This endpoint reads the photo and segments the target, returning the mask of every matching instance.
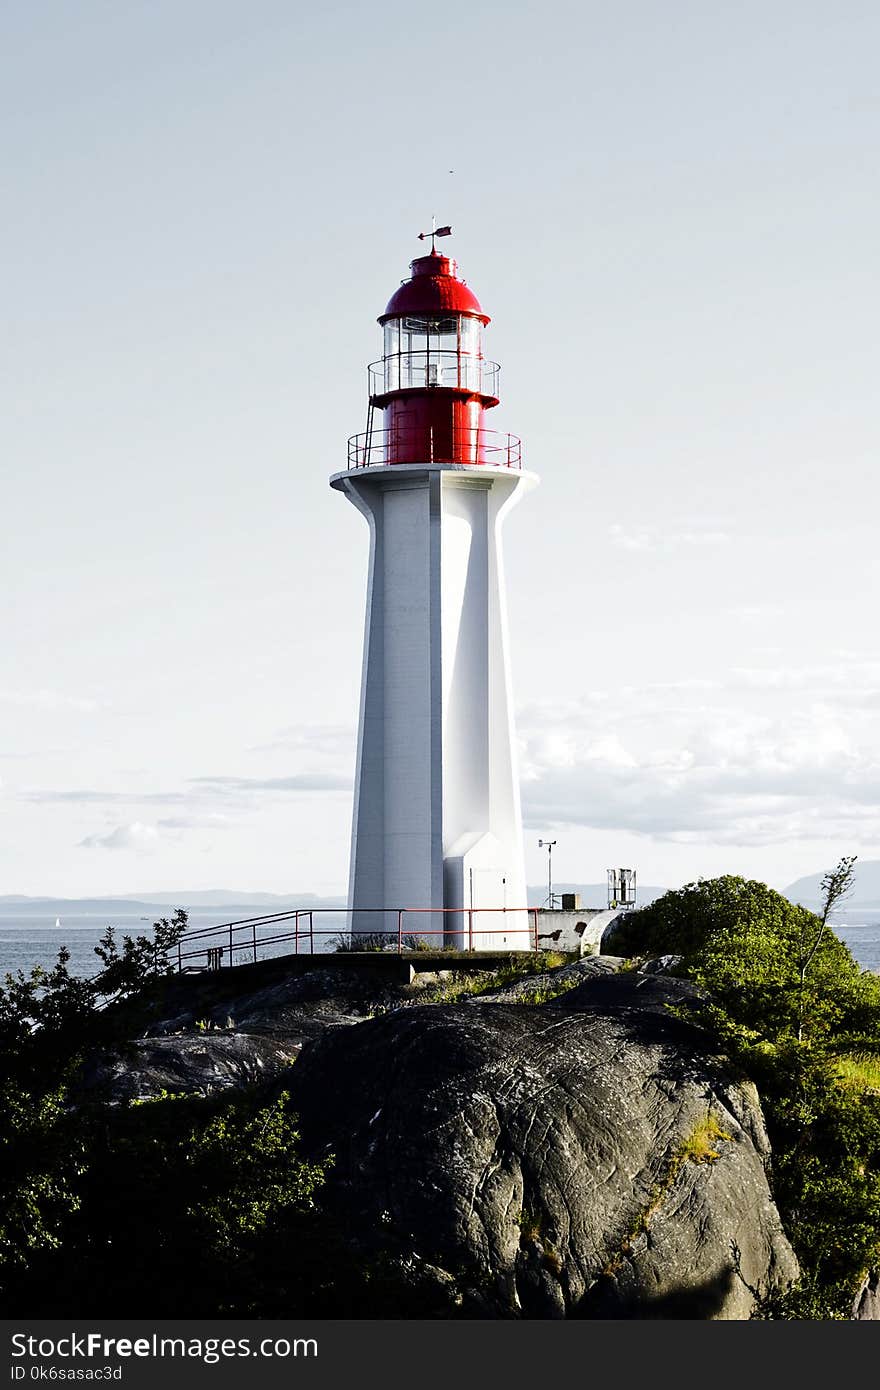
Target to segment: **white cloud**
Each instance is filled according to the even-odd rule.
[[[767,667],[736,667],[732,673],[735,681],[743,687],[764,691],[771,690],[800,691],[808,692],[816,699],[827,693],[836,699],[843,692],[850,698],[867,697],[870,703],[875,703],[880,695],[880,661],[842,658],[837,661],[798,667],[787,666]]]
[[[92,712],[106,707],[106,703],[92,698],[71,695],[46,688],[28,691],[0,689],[0,702],[16,706],[54,711],[66,709],[82,712]]]
[[[88,788],[56,789],[42,789],[26,789],[21,794],[24,800],[40,803],[109,804],[124,802],[133,803],[179,804],[187,800],[183,792],[164,792],[146,793],[92,789]]]
[[[249,747],[247,751],[252,753],[283,752],[300,754],[304,752],[311,757],[318,755],[333,756],[341,754],[346,757],[350,755],[355,743],[356,731],[353,725],[327,725],[301,724],[280,729],[270,741]]]
[[[96,834],[85,837],[80,843],[80,847],[113,850],[131,850],[140,851],[151,850],[159,844],[160,834],[157,827],[136,821],[126,825],[121,825],[105,835]]]
[[[228,827],[233,823],[230,817],[221,813],[200,813],[202,814],[185,815],[163,818],[158,821],[157,825],[160,830],[177,831],[199,829],[220,829]]]
[[[524,815],[529,827],[571,825],[628,831],[667,840],[753,846],[808,839],[838,839],[861,845],[880,835],[880,735],[872,708],[826,698],[806,701],[796,695],[811,688],[816,673],[789,672],[789,682],[742,686],[741,673],[733,673],[728,684],[626,687],[600,702],[590,698],[560,706],[532,707],[519,718]],[[777,692],[768,706],[767,689]]]
[[[726,610],[727,614],[732,617],[744,622],[758,622],[768,620],[781,619],[785,617],[786,611],[782,605],[766,603],[736,604]]]
[[[329,770],[304,772],[274,777],[242,777],[223,774],[207,775],[188,779],[186,791],[160,791],[114,790],[83,787],[62,789],[24,787],[17,793],[22,800],[43,804],[65,804],[182,807],[178,822],[194,825],[196,820],[203,825],[213,815],[218,820],[226,819],[221,812],[212,813],[201,809],[214,803],[227,804],[232,796],[243,802],[250,794],[269,793],[296,793],[350,791],[352,786],[351,771],[339,772]]]
[[[294,774],[282,777],[248,778],[222,775],[206,776],[190,779],[190,784],[223,794],[247,793],[256,791],[275,792],[351,791],[352,776],[333,773],[314,772]]]
[[[731,539],[728,533],[712,525],[698,522],[686,523],[671,522],[661,526],[657,523],[626,526],[616,523],[610,525],[608,533],[612,543],[622,549],[633,552],[666,552],[689,547],[715,547],[727,544]]]

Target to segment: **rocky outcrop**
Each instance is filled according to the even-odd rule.
[[[284,1072],[306,1042],[322,1035],[325,1030],[359,1024],[374,1010],[398,1005],[405,991],[367,969],[337,968],[282,976],[260,987],[234,993],[234,975],[225,974],[216,987],[225,986],[218,1001],[196,981],[190,989],[176,981],[168,995],[168,1009],[145,1029],[145,1035],[90,1060],[84,1069],[80,1084],[84,1090],[97,1091],[112,1101],[146,1099],[166,1092],[204,1094],[264,1080]]]
[[[667,953],[644,961],[639,967],[642,974],[674,974],[683,961],[684,957],[678,954]]]
[[[602,954],[619,954],[625,957],[630,955],[634,945],[634,934],[633,921],[636,916],[635,912],[620,912],[604,928],[598,948]]]
[[[333,1154],[326,1216],[350,1243],[354,1267],[382,1270],[367,1286],[383,1289],[380,1315],[593,1318],[748,1318],[755,1298],[796,1278],[797,1266],[771,1198],[768,1183],[769,1150],[756,1092],[707,1053],[706,1036],[686,1020],[694,986],[665,974],[622,970],[618,959],[595,955],[499,985],[482,976],[483,991],[443,1003],[445,989],[456,995],[463,979],[446,968],[406,984],[366,965],[336,964],[299,973],[252,971],[172,983],[137,1038],[88,1062],[81,1085],[115,1101],[184,1092],[202,1095],[264,1081],[291,1089],[310,1154]],[[866,1289],[859,1317],[869,1316],[876,1289]]]
[[[199,1023],[209,1027],[234,1028],[250,1034],[269,1034],[301,1043],[320,1034],[326,1027],[358,1022],[376,1009],[402,998],[403,989],[368,967],[316,968],[300,973],[281,973],[255,986],[248,973],[243,975],[237,991],[234,986],[241,972],[223,972],[207,979],[209,987],[214,979],[225,988],[217,999],[201,988],[204,980],[196,980],[187,995],[186,986],[171,994],[165,1015],[148,1028],[149,1035],[165,1035],[190,1028]]]
[[[193,1034],[137,1040],[92,1059],[86,1065],[79,1085],[81,1090],[96,1092],[113,1102],[154,1098],[166,1093],[202,1095],[247,1085],[273,1076],[288,1067],[297,1054],[299,1048],[266,1036],[216,1032],[203,1034]]]
[[[235,975],[193,982],[189,988],[176,980],[167,994],[167,1006],[144,1030],[144,1035],[89,1060],[79,1083],[84,1090],[97,1091],[112,1101],[148,1099],[166,1092],[206,1094],[271,1078],[285,1071],[307,1043],[321,1037],[326,1031],[359,1024],[373,1016],[415,1006],[423,993],[453,985],[457,977],[453,969],[423,974],[410,985],[398,984],[368,967],[336,967],[280,976],[258,987],[235,990]],[[568,987],[587,978],[616,970],[621,962],[613,958],[588,957],[564,967],[515,980],[508,985],[466,998],[467,1004],[523,1000]]]
[[[745,1318],[753,1307],[752,1289],[770,1290],[797,1277],[797,1265],[771,1198],[767,1176],[769,1150],[756,1092],[705,1053],[705,1037],[666,1006],[687,1006],[693,988],[669,977],[601,972],[543,1004],[491,1000],[398,1010],[352,1029],[333,1030],[306,1048],[292,1073],[292,1090],[310,1148],[335,1153],[331,1195],[350,1230],[365,1233],[364,1257],[381,1248],[404,1282],[417,1283],[426,1313],[521,1317]]]
[[[463,1001],[472,1006],[494,1003],[528,1003],[540,1001],[546,996],[559,995],[591,979],[614,974],[619,970],[623,963],[622,959],[614,957],[588,956],[566,965],[517,978],[501,986],[487,988]]]
[[[856,1320],[880,1320],[880,1272],[872,1271],[865,1278],[853,1304],[852,1317]]]

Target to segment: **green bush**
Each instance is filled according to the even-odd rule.
[[[773,1150],[772,1183],[775,1198],[804,1273],[799,1286],[785,1293],[759,1296],[759,1316],[846,1318],[863,1274],[880,1264],[880,1097],[870,1084],[854,1084],[856,1057],[860,1077],[875,1076],[880,1049],[880,979],[862,970],[827,925],[827,909],[819,918],[761,884],[729,877],[700,882],[665,895],[626,923],[633,949],[643,955],[671,952],[684,956],[678,972],[700,986],[704,1002],[688,1014],[713,1033],[714,1045],[723,1050],[758,1084]],[[845,888],[852,861],[842,861],[837,882]]]
[[[329,1162],[308,1162],[300,1155],[299,1136],[287,1095],[254,1090],[210,1100],[164,1096],[153,1103],[106,1105],[99,1096],[77,1090],[82,1058],[131,1035],[131,1023],[152,989],[170,973],[166,954],[185,927],[185,914],[157,923],[153,937],[124,938],[120,947],[109,930],[96,950],[103,967],[90,981],[69,975],[69,954],[62,950],[55,968],[7,976],[0,994],[0,1298],[4,1314],[130,1316],[133,1310],[168,1316],[233,1312],[246,1316],[270,1309],[278,1316],[307,1298],[320,1300],[323,1283],[333,1282],[320,1254],[332,1243],[314,1205]],[[312,1250],[308,1288],[295,1251],[305,1241]]]
[[[615,927],[613,943],[615,954],[646,957],[667,953],[689,955],[703,947],[712,938],[734,929],[804,911],[764,884],[734,876],[724,876],[710,880],[701,880],[665,894],[646,907],[625,915]]]

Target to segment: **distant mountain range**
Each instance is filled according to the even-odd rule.
[[[855,886],[852,894],[843,905],[848,909],[871,908],[880,908],[880,861],[865,860],[856,862]],[[821,899],[821,882],[825,871],[798,879],[783,891],[790,900],[811,908],[815,907]]]
[[[320,895],[302,892],[283,894],[224,889],[204,890],[146,892],[86,898],[61,898],[13,894],[0,896],[0,916],[21,918],[129,916],[152,920],[168,915],[176,907],[198,913],[203,920],[206,912],[216,908],[217,920],[243,919],[301,908],[343,909],[348,903],[343,895]],[[843,906],[849,910],[880,909],[880,860],[857,861],[855,889]],[[605,908],[607,904],[606,883],[553,882],[554,895],[579,892],[583,908]],[[786,897],[814,910],[820,902],[822,871],[796,880],[783,891]],[[639,885],[637,897],[637,906],[645,906],[666,892],[666,888],[653,885]],[[528,903],[539,907],[547,901],[547,881],[527,886]]]
[[[99,916],[103,913],[164,916],[178,906],[187,910],[216,908],[228,916],[248,917],[299,908],[343,908],[348,901],[341,895],[322,896],[309,893],[278,894],[217,889],[152,892],[78,899],[16,895],[0,895],[0,912],[14,908],[18,914],[46,916],[80,915]],[[575,884],[553,883],[554,894],[580,892],[583,907],[606,907],[607,889],[605,884]],[[527,890],[529,904],[541,906],[547,898],[547,884],[531,884]],[[643,907],[667,890],[659,887],[639,886],[637,903]]]
[[[62,916],[65,912],[96,916],[108,910],[120,913],[167,915],[170,910],[180,906],[187,910],[216,908],[229,915],[251,916],[300,908],[341,908],[347,906],[344,895],[323,896],[304,892],[284,894],[227,889],[199,890],[182,889],[175,891],[145,892],[77,899],[18,895],[0,895],[0,912],[13,908],[25,914]],[[855,890],[845,905],[850,908],[880,908],[880,860],[857,861]],[[579,892],[584,908],[606,907],[607,902],[606,883],[553,882],[553,894]],[[784,890],[785,897],[814,908],[820,900],[823,871],[796,880]],[[637,894],[638,906],[645,906],[668,890],[655,885],[640,885]],[[528,902],[532,905],[544,905],[547,895],[547,881],[528,885]]]
[[[336,905],[346,900],[340,895],[322,897],[313,893],[297,892],[282,894],[254,891],[215,890],[180,890],[172,892],[137,892],[124,896],[155,904],[163,904],[173,906],[209,907],[243,904],[282,910],[286,907],[298,907],[304,905]]]
[[[14,909],[19,915],[76,915],[99,916],[104,913],[167,916],[174,908],[181,907],[188,911],[214,908],[228,916],[239,915],[243,917],[274,913],[296,908],[334,908],[344,906],[346,900],[341,896],[322,897],[308,893],[284,895],[206,890],[147,894],[140,896],[85,898],[78,899],[11,895],[0,895],[0,913]]]
[[[605,908],[607,904],[607,883],[580,884],[563,882],[553,882],[553,891],[556,898],[563,893],[580,893],[583,908]],[[637,889],[637,906],[644,907],[668,890],[663,887],[639,885]],[[530,905],[537,906],[543,905],[547,898],[547,881],[541,884],[532,884],[527,887],[528,901]]]

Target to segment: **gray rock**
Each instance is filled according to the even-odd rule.
[[[274,1038],[236,1033],[209,1032],[135,1040],[119,1049],[92,1059],[85,1065],[79,1085],[81,1090],[98,1091],[111,1101],[149,1099],[165,1092],[199,1094],[243,1086],[273,1076],[288,1067],[299,1051],[298,1045],[285,1044]]]
[[[635,913],[628,911],[617,913],[604,929],[600,941],[600,953],[605,954],[615,954],[619,952],[625,956],[629,955],[626,938],[630,933],[630,924]]]
[[[110,1100],[145,1098],[165,1092],[204,1094],[272,1077],[287,1068],[305,1043],[322,1035],[325,1030],[350,1026],[399,1003],[404,990],[367,970],[337,968],[283,976],[256,990],[250,989],[239,995],[226,993],[218,1003],[196,997],[185,1011],[178,1011],[187,991],[179,987],[170,997],[175,1011],[149,1025],[146,1035],[91,1060],[84,1069],[80,1084],[85,1091],[100,1088]],[[229,987],[227,976],[219,982]]]
[[[683,960],[683,956],[674,954],[664,954],[644,962],[639,968],[642,973],[654,974],[673,973]]]
[[[293,1095],[311,1151],[335,1153],[331,1192],[352,1231],[370,1233],[364,1247],[389,1250],[402,1275],[417,1268],[425,1289],[425,1311],[463,1312],[473,1316],[617,1318],[747,1318],[754,1302],[748,1288],[784,1287],[799,1271],[767,1187],[769,1149],[756,1091],[705,1053],[705,1037],[666,1006],[687,1006],[694,988],[669,977],[603,971],[542,1006],[485,1001],[405,1009],[354,1028],[329,1032],[306,1048],[291,1075]]]
[[[490,988],[480,994],[461,1001],[471,1005],[490,1003],[529,1001],[536,995],[564,992],[590,979],[613,973],[619,970],[623,963],[622,959],[608,956],[585,956],[567,965],[533,975],[528,975],[496,988]]]
[[[868,1273],[865,1278],[853,1305],[852,1317],[856,1320],[880,1320],[880,1272],[875,1270]]]
[[[299,975],[291,975],[256,991],[223,1002],[209,1012],[210,1021],[222,1025],[228,1018],[234,1026],[249,1033],[270,1034],[298,1044],[318,1036],[328,1027],[338,1027],[360,1022],[376,1010],[399,1000],[403,992],[402,987],[381,979],[368,970],[355,968],[316,969]]]

